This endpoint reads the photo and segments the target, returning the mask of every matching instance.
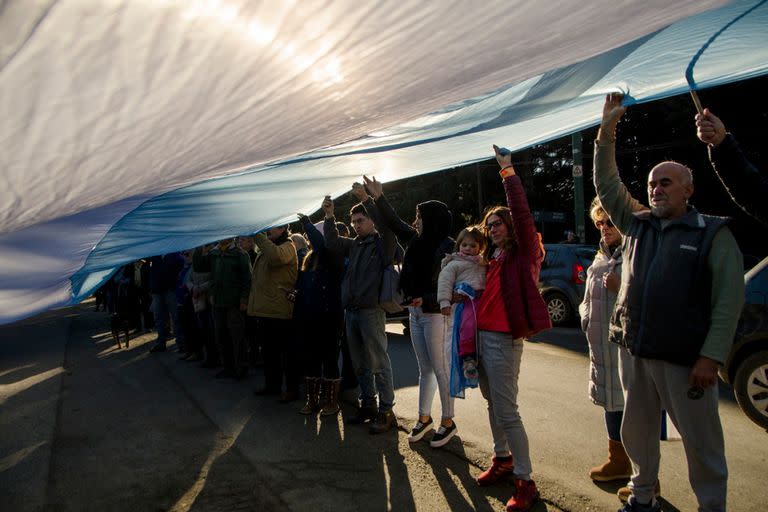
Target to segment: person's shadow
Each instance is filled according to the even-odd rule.
[[[420,442],[411,444],[411,449],[420,455],[430,467],[451,511],[495,511],[503,509],[514,490],[512,479],[492,486],[481,487],[476,483],[476,478],[483,470],[470,463],[460,436],[456,435],[448,444],[439,449],[430,448],[428,435]],[[530,510],[534,512],[543,512],[550,509],[547,503],[540,499]]]

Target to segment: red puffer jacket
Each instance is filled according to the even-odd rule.
[[[513,175],[503,180],[508,205],[510,209],[518,245],[505,255],[501,270],[501,290],[513,337],[517,338],[530,336],[552,327],[547,308],[537,286],[544,254],[538,238],[532,214],[519,176]]]

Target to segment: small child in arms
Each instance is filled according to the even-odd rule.
[[[484,234],[479,227],[471,226],[459,232],[456,243],[456,252],[445,257],[442,262],[442,269],[438,278],[437,299],[441,307],[441,313],[446,316],[450,316],[452,312],[451,302],[454,292],[465,296],[464,303],[460,318],[455,318],[453,322],[460,321],[458,345],[458,354],[461,361],[465,379],[472,381],[477,380],[476,322],[473,301],[485,287],[486,268],[487,264],[481,254],[485,241]],[[447,339],[447,343],[452,343],[452,339]],[[453,337],[453,331],[449,336]]]

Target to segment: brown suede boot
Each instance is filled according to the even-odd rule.
[[[336,415],[340,410],[338,399],[341,379],[322,379],[320,384],[321,416],[325,416]]]
[[[305,380],[305,391],[306,403],[299,412],[305,415],[310,415],[318,412],[319,408],[319,400],[320,378],[306,377]]]
[[[601,482],[605,482],[617,480],[625,480],[632,475],[632,470],[631,463],[621,442],[609,439],[608,452],[608,460],[601,465],[590,470],[589,477],[594,481]]]

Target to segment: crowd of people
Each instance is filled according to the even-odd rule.
[[[478,387],[487,403],[494,453],[490,466],[476,478],[480,486],[513,481],[507,511],[528,511],[538,498],[525,426],[518,409],[519,377],[525,338],[552,326],[537,285],[544,252],[520,178],[515,174],[509,150],[493,146],[508,204],[487,209],[481,223],[461,230],[454,241],[451,210],[445,203],[433,199],[418,204],[413,222],[403,220],[388,201],[382,183],[369,177],[351,187],[357,203],[349,211],[352,232],[337,219],[332,198],[322,199],[323,220],[313,223],[307,215],[298,215],[303,233],[290,233],[288,226],[277,226],[251,236],[224,239],[211,245],[139,261],[121,268],[97,295],[97,305],[124,316],[138,329],[157,329],[157,338],[149,352],[165,352],[172,328],[181,359],[221,368],[216,378],[244,379],[253,366],[263,365],[265,385],[254,393],[290,402],[303,398],[302,414],[338,415],[340,389],[359,388],[359,405],[346,423],[367,424],[370,434],[381,434],[397,427],[392,365],[387,352],[386,315],[381,306],[382,281],[393,264],[400,265],[399,286],[410,320],[410,334],[419,371],[418,411],[407,440],[414,444],[428,436],[431,447],[444,447],[458,432],[453,403],[469,387]],[[630,196],[619,177],[615,159],[615,129],[624,111],[620,94],[606,97],[601,128],[595,141],[594,178],[597,195],[589,214],[601,237],[598,255],[589,270],[580,316],[590,349],[589,397],[604,409],[609,459],[588,471],[593,481],[631,480],[619,493],[625,511],[660,511],[658,471],[661,410],[666,410],[682,436],[688,461],[690,481],[702,511],[725,511],[727,471],[718,409],[717,366],[726,358],[743,300],[743,270],[739,249],[724,219],[701,214],[687,202],[694,191],[691,170],[676,162],[661,162],[648,176],[648,208]],[[719,119],[706,110],[695,119],[700,139],[709,145],[712,164],[738,204],[763,221],[767,217],[755,189],[765,195],[766,179],[745,159]],[[439,397],[440,417],[432,416],[435,394]]]

